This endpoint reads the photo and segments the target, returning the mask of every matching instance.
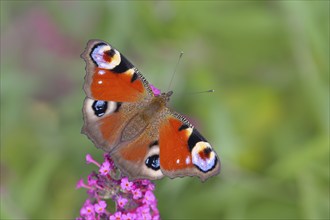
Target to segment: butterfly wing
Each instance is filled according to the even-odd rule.
[[[98,40],[90,40],[82,56],[86,63],[86,72],[84,88],[86,95],[83,108],[84,122],[82,133],[86,134],[94,143],[97,147],[111,153],[113,159],[122,172],[133,179],[140,178],[158,179],[163,177],[159,164],[159,159],[158,132],[155,132],[155,125],[147,123],[143,117],[139,114],[154,96],[148,83],[135,67],[121,54],[114,48],[105,42]]]
[[[122,103],[110,101],[100,101],[86,98],[84,102],[83,115],[84,113],[84,125],[82,131],[85,134],[93,141],[96,146],[110,153],[112,158],[123,173],[133,179],[143,178],[154,179],[159,179],[163,177],[159,163],[159,153],[157,124],[146,122],[138,111],[130,111],[130,109],[137,109],[144,103]]]
[[[139,71],[125,57],[109,44],[100,40],[91,40],[87,43],[87,47],[81,56],[86,62],[86,73],[84,87],[84,91],[89,98],[96,100],[110,101],[123,102],[133,102],[141,100],[146,96],[154,96],[148,83]]]
[[[125,115],[124,111],[120,110],[129,104],[111,101],[107,101],[95,100],[86,97],[84,103],[83,110],[84,124],[82,129],[82,133],[87,135],[89,139],[91,139],[96,146],[97,147],[109,152],[120,143],[120,133],[126,123],[129,119],[129,115]]]
[[[179,114],[174,112],[171,112],[166,115],[166,119],[162,121],[159,130],[160,162],[161,169],[164,175],[168,176],[171,178],[183,176],[198,176],[203,181],[210,177],[219,173],[220,171],[220,161],[216,153],[211,146],[206,140],[184,117]]]
[[[124,175],[128,176],[132,179],[144,179],[146,178],[152,180],[159,179],[164,176],[160,168],[159,157],[159,150],[160,152],[158,141],[158,132],[157,134],[150,124],[144,131],[144,134],[140,136],[133,141],[124,144],[111,153],[113,159]]]
[[[84,120],[84,125],[82,129],[82,133],[86,134],[94,143],[98,147],[109,152],[117,146],[121,144],[121,132],[130,119],[134,116],[134,109],[140,108],[152,98],[153,94],[148,83],[142,75],[125,57],[109,44],[100,40],[90,40],[87,44],[86,48],[81,57],[86,61],[86,73],[84,86],[84,90],[87,96],[84,102],[83,112]]]

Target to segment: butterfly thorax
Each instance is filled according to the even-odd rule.
[[[168,101],[173,92],[171,91],[167,93],[162,93],[161,95],[157,96],[155,96],[149,101],[145,105],[138,113],[134,115],[124,128],[122,133],[121,140],[123,142],[131,140],[135,138],[142,133],[151,122],[159,117],[161,113],[165,108]]]

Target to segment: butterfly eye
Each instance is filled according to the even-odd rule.
[[[152,169],[156,171],[160,169],[159,155],[151,155],[153,156],[149,156],[146,160],[145,163],[147,167]]]
[[[108,103],[105,101],[96,100],[92,105],[92,110],[93,108],[94,114],[98,117],[100,117],[104,115],[108,107]]]

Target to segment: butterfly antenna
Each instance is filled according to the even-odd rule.
[[[183,56],[183,52],[182,50],[180,54],[173,73],[172,75],[168,89],[168,92],[170,90],[173,80],[177,70],[179,64],[182,56]]]
[[[196,92],[186,93],[186,95],[193,95],[205,93],[212,93],[216,91],[213,89],[211,89],[209,90]]]

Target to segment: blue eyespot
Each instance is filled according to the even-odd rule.
[[[149,157],[148,157],[145,162],[145,163],[147,167],[152,169],[156,171],[160,169],[159,155],[153,155]]]
[[[93,111],[94,109],[94,114],[98,117],[100,117],[104,115],[107,109],[108,105],[109,104],[105,101],[96,100],[96,102],[95,100],[92,106]]]

